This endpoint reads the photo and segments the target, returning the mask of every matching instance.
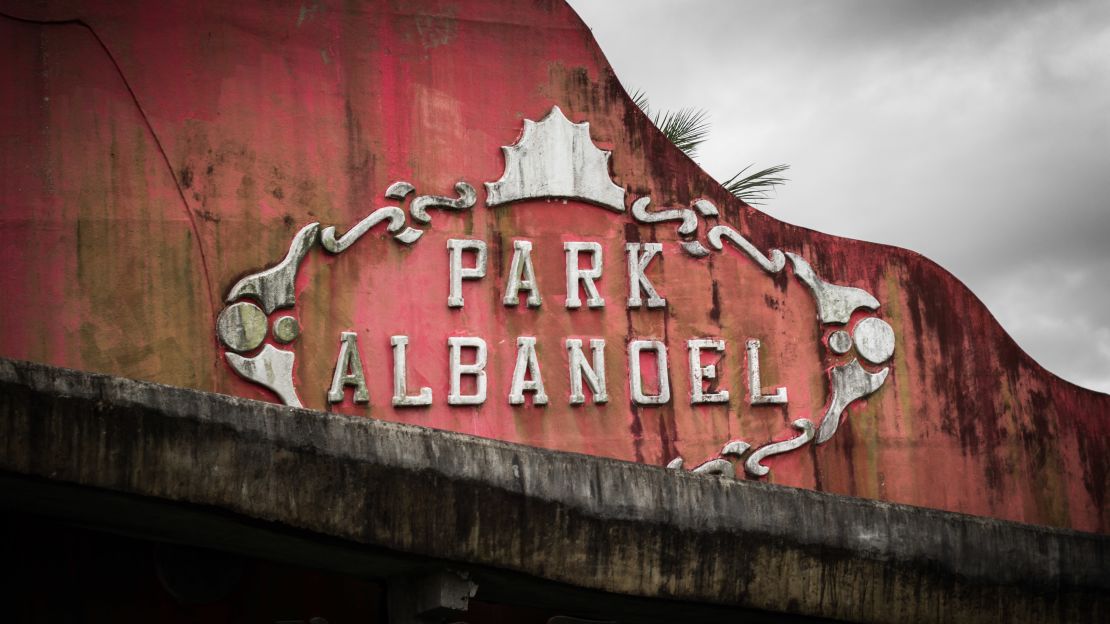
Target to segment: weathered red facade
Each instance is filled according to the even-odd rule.
[[[655,206],[685,206],[704,198],[757,247],[795,252],[809,260],[825,279],[865,289],[883,303],[875,314],[893,326],[898,346],[883,390],[848,408],[835,438],[766,460],[773,483],[1097,533],[1108,531],[1110,396],[1076,387],[1044,370],[1017,346],[978,299],[958,279],[914,252],[830,236],[780,222],[734,199],[661,135],[625,93],[585,26],[563,2],[473,2],[311,4],[227,3],[2,3],[0,79],[0,179],[0,355],[265,400],[274,396],[230,371],[213,328],[228,290],[239,278],[281,260],[296,232],[312,221],[344,230],[389,201],[382,194],[396,180],[407,180],[421,193],[448,195],[461,179],[479,188],[478,203],[467,212],[436,212],[421,241],[410,247],[395,244],[380,226],[344,255],[309,254],[297,278],[298,304],[293,312],[300,324],[295,379],[306,406],[663,466],[679,455],[693,464],[715,456],[725,442],[738,436],[756,444],[792,437],[791,420],[820,416],[828,396],[826,370],[847,358],[830,355],[809,293],[790,271],[770,277],[733,248],[700,260],[681,254],[682,238],[670,223],[651,226],[581,201],[529,201],[488,208],[481,183],[498,179],[506,166],[501,147],[516,142],[525,119],[538,120],[557,104],[572,122],[588,121],[593,142],[611,152],[610,175],[631,199],[650,195]],[[665,339],[671,351],[672,402],[660,407],[635,407],[628,398],[625,340],[638,337]],[[490,342],[489,399],[481,409],[447,406],[447,337],[478,335]],[[569,407],[564,338],[606,336],[610,403]],[[604,255],[603,309],[564,310],[563,241],[600,241]],[[696,337],[722,337],[728,342],[720,383],[735,395],[727,406],[691,406],[684,343]],[[341,331],[357,331],[370,385],[371,406],[324,401]],[[624,245],[641,241],[661,241],[665,252],[650,274],[669,304],[665,310],[628,310]],[[512,407],[505,400],[515,356],[514,340],[536,335],[550,404]],[[484,239],[491,249],[488,277],[464,284],[466,306],[447,308],[448,238]],[[438,400],[429,408],[398,410],[390,407],[390,335],[409,335],[412,383],[433,388]],[[505,307],[502,290],[515,239],[532,240],[543,307]],[[742,354],[747,337],[763,341],[765,383],[789,387],[787,406],[749,406]]]

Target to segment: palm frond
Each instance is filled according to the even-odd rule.
[[[686,108],[675,111],[659,111],[653,114],[650,108],[647,93],[639,88],[630,94],[633,101],[652,121],[668,139],[691,158],[696,158],[697,149],[708,137],[710,126],[708,113],[705,109],[693,108]],[[786,183],[788,179],[779,175],[789,169],[789,165],[780,164],[752,173],[744,175],[753,165],[749,165],[722,184],[726,190],[739,199],[751,205],[761,205],[767,200],[770,192],[780,185]]]
[[[768,197],[768,193],[773,190],[779,185],[786,183],[789,179],[778,175],[789,169],[789,165],[779,164],[744,176],[743,174],[754,165],[747,166],[731,178],[722,184],[728,192],[750,205],[761,205]]]
[[[694,108],[684,108],[677,111],[667,111],[654,117],[653,121],[668,139],[691,158],[696,156],[698,146],[708,138],[710,125],[707,110]]]
[[[652,121],[655,126],[673,143],[691,158],[696,156],[698,146],[708,138],[710,125],[708,113],[705,109],[691,108],[686,108],[676,111],[663,111],[652,113],[646,92],[638,88],[630,94],[633,101]]]
[[[651,117],[651,114],[648,99],[646,92],[640,89],[636,89],[631,95],[634,104],[644,112],[647,116]]]

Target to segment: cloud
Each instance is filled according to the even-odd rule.
[[[1110,261],[1104,260],[1101,264],[1081,265],[1065,262],[1039,261],[1011,268],[991,277],[979,294],[996,304],[992,307],[1004,326],[1015,335],[1021,336],[1020,344],[1047,368],[1075,384],[1110,393],[1110,325],[1107,321],[1106,310],[1110,309],[1110,289],[1106,288],[1106,276],[1110,274]],[[1028,296],[1031,290],[1037,297]]]

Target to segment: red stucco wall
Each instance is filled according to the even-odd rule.
[[[295,379],[307,406],[660,465],[681,454],[690,466],[715,455],[727,440],[740,437],[756,445],[793,436],[792,419],[820,417],[827,395],[826,369],[849,358],[828,355],[809,292],[790,270],[771,278],[732,247],[701,261],[682,254],[673,223],[653,227],[587,203],[531,201],[487,208],[481,183],[498,179],[505,167],[501,148],[517,140],[524,118],[537,120],[558,104],[572,121],[590,121],[593,141],[611,153],[611,178],[633,198],[650,194],[656,206],[684,206],[706,197],[757,247],[801,254],[828,280],[867,289],[883,303],[876,315],[893,325],[897,341],[890,377],[879,393],[850,407],[831,441],[767,459],[775,483],[1048,525],[1107,531],[1109,396],[1079,388],[1046,372],[1018,347],[971,292],[937,265],[910,251],[833,237],[779,222],[735,200],[656,131],[625,94],[586,27],[563,2],[350,3],[343,5],[243,2],[57,2],[41,8],[3,1],[0,36],[0,293],[0,355],[273,401],[272,394],[237,377],[227,365],[213,327],[232,283],[283,258],[294,234],[310,221],[346,229],[382,205],[389,184],[406,179],[422,194],[450,194],[461,179],[479,188],[477,206],[459,213],[436,211],[426,235],[411,248],[396,244],[380,226],[343,255],[309,254],[297,279],[299,325]],[[478,335],[490,342],[490,397],[482,409],[447,407],[447,335]],[[664,407],[635,407],[628,401],[626,339],[656,337],[668,342],[674,399]],[[569,408],[564,337],[606,337],[610,403]],[[564,310],[563,240],[601,241],[605,251],[604,309]],[[707,335],[728,340],[721,381],[735,397],[728,406],[689,406],[685,340]],[[650,274],[670,304],[665,311],[626,309],[625,242],[660,241],[666,250]],[[371,405],[326,404],[341,331],[356,331],[368,371]],[[518,335],[537,335],[550,405],[511,408],[505,401]],[[489,276],[464,286],[465,308],[447,308],[447,238],[481,238],[490,244]],[[538,311],[501,305],[502,290],[515,238],[532,240],[544,304]],[[389,406],[392,334],[409,335],[412,384],[432,386],[437,401],[431,408],[399,411]],[[764,383],[789,387],[787,406],[749,406],[742,348],[747,337],[764,341]]]

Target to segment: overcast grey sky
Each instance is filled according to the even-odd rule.
[[[901,246],[923,253],[964,281],[986,304],[1020,345],[1047,369],[1079,385],[1110,393],[1110,4],[1107,0],[1055,1],[856,0],[795,2],[743,1],[570,0],[593,32],[627,90],[645,89],[654,108],[702,107],[710,113],[714,128],[698,160],[719,181],[745,165],[791,164],[790,181],[762,208],[779,219],[829,233]]]

